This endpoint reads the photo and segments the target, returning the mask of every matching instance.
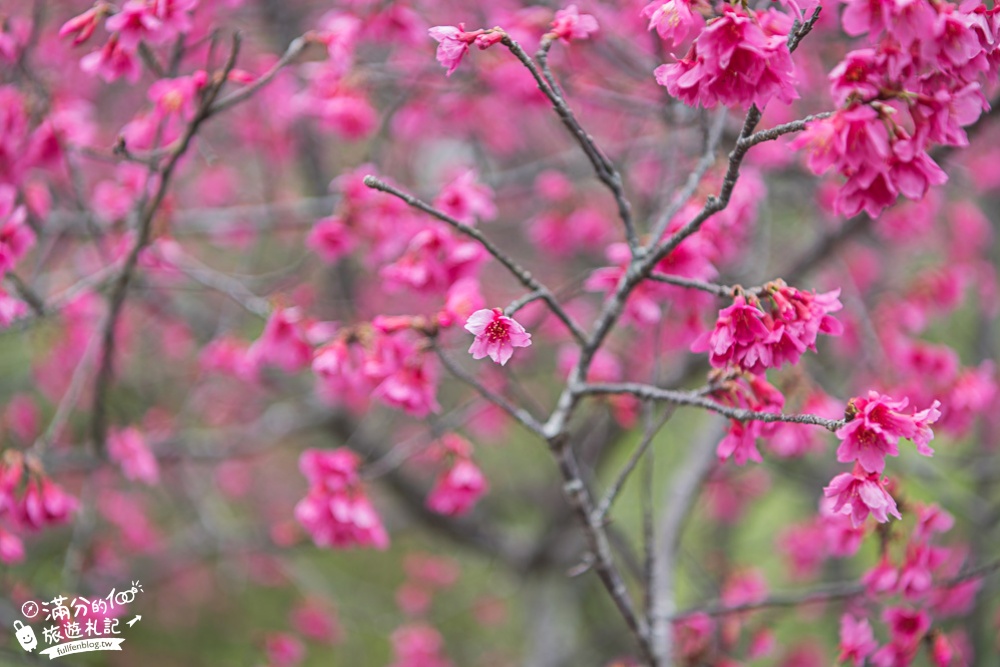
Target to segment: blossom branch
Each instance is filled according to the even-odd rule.
[[[620,218],[624,226],[627,241],[634,254],[640,247],[631,210],[631,206],[624,192],[623,179],[615,166],[598,147],[593,138],[580,124],[558,87],[548,67],[548,54],[555,37],[550,35],[543,37],[541,45],[536,55],[540,69],[517,42],[505,33],[501,41],[520,62],[529,70],[543,94],[548,98],[561,121],[584,151],[592,165],[598,178],[611,192],[615,200]]]
[[[503,397],[487,388],[475,378],[466,372],[444,353],[436,341],[432,339],[431,344],[435,352],[447,370],[458,379],[468,385],[480,394],[483,398],[501,409],[536,435],[542,433],[542,427],[534,417],[524,409],[518,408],[512,404]]]
[[[682,611],[670,617],[671,621],[680,620],[698,614],[713,616],[722,616],[770,608],[787,607],[796,607],[805,605],[856,597],[864,594],[868,588],[862,583],[850,581],[827,584],[804,592],[772,595],[760,601],[738,605],[726,605],[720,601]],[[1000,571],[1000,558],[977,567],[971,568],[943,582],[936,587],[945,589],[955,586],[971,579],[988,576]]]
[[[477,241],[520,282],[528,289],[541,294],[540,298],[547,304],[555,316],[563,322],[577,341],[582,344],[586,339],[585,334],[557,301],[553,293],[543,285],[529,272],[519,265],[476,228],[463,223],[407,193],[368,174],[364,179],[364,183],[367,187],[390,194],[400,199],[410,206],[427,214],[447,224],[457,231]]]
[[[106,397],[111,385],[113,373],[113,361],[116,344],[116,329],[141,253],[151,240],[152,222],[164,199],[173,175],[182,156],[186,153],[202,124],[210,118],[212,106],[235,66],[241,43],[240,33],[234,33],[231,50],[225,66],[214,82],[208,87],[193,119],[189,122],[183,135],[172,151],[162,170],[155,194],[146,203],[138,223],[137,237],[111,288],[108,310],[101,327],[101,348],[93,401],[91,434],[94,445],[100,452],[103,448],[107,429],[106,418]]]
[[[703,396],[698,392],[671,390],[639,383],[606,383],[604,384],[583,384],[576,389],[578,394],[600,395],[615,394],[630,394],[644,399],[664,401],[680,405],[700,407],[720,414],[737,421],[751,421],[793,423],[820,426],[830,431],[835,431],[845,424],[845,420],[834,420],[810,414],[790,415],[756,411],[723,405]]]

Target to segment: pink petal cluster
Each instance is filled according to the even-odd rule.
[[[571,4],[564,9],[557,11],[551,26],[551,32],[564,41],[588,39],[592,34],[598,31],[599,26],[595,16],[588,14],[581,14],[575,4]]]
[[[859,397],[852,400],[849,405],[855,416],[835,433],[842,442],[837,451],[837,460],[846,464],[855,461],[868,473],[881,473],[885,469],[885,456],[898,456],[898,442],[901,437],[912,440],[920,454],[932,457],[933,451],[928,445],[934,434],[930,427],[940,417],[939,402],[935,401],[929,408],[910,414],[902,413],[910,402],[905,398],[898,401],[872,390],[867,397]]]
[[[159,467],[155,457],[149,448],[142,433],[136,427],[130,427],[113,431],[108,435],[107,444],[107,449],[109,457],[120,465],[123,473],[128,479],[142,482],[149,485],[156,485],[159,480]]]
[[[268,657],[270,667],[297,667],[306,656],[306,648],[302,641],[297,637],[288,633],[280,632],[271,632],[265,639],[265,651]]]
[[[505,365],[512,355],[515,347],[527,347],[531,345],[531,335],[525,331],[524,327],[513,319],[504,315],[501,308],[476,310],[468,319],[464,328],[474,335],[475,339],[469,349],[469,353],[477,360],[489,356],[496,364]]]
[[[714,329],[701,335],[691,346],[693,352],[709,352],[709,361],[715,369],[734,366],[755,374],[762,374],[766,369],[797,363],[803,351],[814,350],[818,334],[839,335],[842,330],[839,322],[829,314],[843,308],[838,298],[839,290],[819,294],[800,291],[780,283],[768,292],[775,307],[765,313],[757,299],[739,295],[735,297],[733,305],[720,311]]]
[[[0,327],[8,327],[12,323],[27,314],[28,310],[28,306],[22,301],[12,296],[2,289],[0,289]]]
[[[322,218],[316,221],[306,239],[306,246],[318,255],[324,262],[333,263],[353,251],[356,246],[356,242],[349,228],[339,216],[334,215]]]
[[[658,67],[655,74],[658,83],[666,87],[670,94],[690,106],[713,108],[719,104],[747,108],[753,103],[762,108],[774,97],[787,104],[798,98],[795,75],[787,42],[787,34],[767,34],[761,25],[761,16],[752,10],[725,5],[721,15],[702,30],[686,56],[676,62]]]
[[[857,464],[852,472],[837,475],[824,490],[824,495],[835,500],[832,510],[850,516],[854,526],[860,526],[871,513],[879,523],[886,523],[889,515],[901,518],[895,501],[885,488],[886,480],[880,478],[880,474],[866,472]]]
[[[295,517],[312,537],[317,546],[334,548],[369,547],[384,549],[388,546],[389,539],[378,515],[366,495],[358,471],[360,459],[356,454],[344,447],[334,450],[307,450],[299,457],[300,470],[310,483],[309,493],[295,507]]]

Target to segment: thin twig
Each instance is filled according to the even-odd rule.
[[[518,264],[476,228],[463,223],[409,194],[368,174],[364,179],[364,183],[367,187],[390,194],[402,200],[410,206],[446,223],[457,231],[477,241],[491,255],[499,262],[523,285],[528,289],[543,294],[540,298],[546,302],[553,314],[563,322],[577,341],[582,344],[586,341],[585,334],[559,303],[551,291],[537,280],[533,275]]]
[[[723,405],[703,396],[698,392],[671,390],[640,383],[606,383],[602,384],[585,384],[577,387],[576,392],[583,395],[629,394],[648,400],[666,401],[674,404],[700,407],[723,415],[737,421],[756,421],[772,423],[777,422],[813,425],[820,426],[832,432],[844,426],[845,420],[834,420],[810,414],[789,415],[778,413],[756,411]]]
[[[548,98],[561,121],[584,151],[592,165],[599,180],[611,191],[624,227],[627,241],[633,253],[638,252],[640,246],[629,202],[625,194],[622,177],[614,165],[599,148],[593,138],[581,125],[568,105],[548,67],[548,52],[555,38],[551,34],[543,37],[540,48],[536,54],[541,70],[517,42],[505,33],[501,41],[520,62],[529,70],[543,94]]]

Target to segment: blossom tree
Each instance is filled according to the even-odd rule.
[[[996,145],[1000,15],[986,4],[940,0],[745,3],[669,0],[582,3],[330,0],[28,0],[0,7],[0,358],[5,359],[0,437],[0,619],[12,625],[26,600],[93,595],[122,581],[144,579],[147,626],[124,650],[141,664],[238,664],[476,665],[955,666],[984,664],[999,652],[997,447],[1000,436]]]

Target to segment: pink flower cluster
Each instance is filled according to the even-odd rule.
[[[437,61],[447,69],[446,75],[450,76],[457,68],[473,43],[482,50],[488,48],[502,39],[502,33],[482,29],[466,33],[464,22],[456,26],[437,26],[430,28],[428,32],[430,36],[439,43],[436,54]]]
[[[948,178],[927,152],[933,145],[966,146],[969,141],[963,128],[975,122],[989,106],[981,89],[986,78],[995,78],[1000,60],[1000,24],[995,13],[973,3],[954,4],[915,0],[903,3],[869,2],[865,0],[847,0],[842,19],[844,30],[851,35],[868,34],[875,47],[850,51],[829,75],[832,93],[841,108],[828,118],[815,121],[791,145],[809,148],[808,165],[817,174],[833,168],[846,179],[834,204],[837,214],[850,217],[863,210],[875,217],[901,195],[914,200],[922,199],[930,186],[943,184]]]
[[[837,460],[843,463],[857,462],[866,473],[883,473],[885,466],[885,456],[898,456],[898,442],[901,437],[914,441],[918,452],[926,456],[933,456],[933,451],[928,444],[934,435],[930,427],[941,415],[939,409],[940,404],[937,400],[928,408],[910,415],[902,413],[909,403],[908,398],[896,401],[873,390],[866,397],[859,397],[852,400],[848,409],[855,416],[835,433],[842,442],[837,451]]]
[[[835,433],[842,441],[837,453],[838,462],[855,462],[853,472],[838,474],[824,490],[824,495],[835,500],[834,511],[850,515],[855,525],[861,525],[870,513],[881,523],[888,521],[888,514],[901,518],[894,500],[886,488],[886,480],[881,478],[887,456],[898,456],[898,442],[901,437],[913,440],[920,454],[931,456],[933,451],[928,444],[934,435],[930,427],[940,416],[937,400],[930,408],[908,415],[901,412],[908,404],[908,399],[897,401],[871,390],[866,398],[858,397],[851,400],[848,409],[848,422]]]
[[[12,531],[21,530],[35,531],[67,522],[79,506],[77,499],[66,492],[40,471],[37,464],[29,462],[21,452],[7,449],[0,458],[0,562],[10,564],[24,560],[24,548],[20,537]]]
[[[839,290],[819,294],[801,291],[777,282],[766,293],[775,306],[769,312],[762,310],[760,303],[755,297],[735,296],[733,305],[721,310],[714,329],[701,335],[691,346],[693,352],[709,352],[709,360],[714,368],[734,367],[756,374],[762,374],[766,369],[779,367],[787,363],[795,364],[807,349],[815,351],[818,334],[839,335],[842,330],[840,323],[829,314],[841,309],[842,305],[838,299]]]
[[[438,443],[436,455],[451,460],[449,466],[439,476],[427,499],[427,507],[433,511],[443,515],[456,516],[468,513],[478,501],[488,490],[488,483],[481,471],[471,459],[472,447],[469,442],[454,434],[445,434]]]
[[[479,310],[469,316],[465,326],[466,330],[473,334],[475,338],[469,350],[475,360],[489,356],[496,364],[505,365],[512,355],[515,347],[527,347],[531,345],[531,335],[525,331],[524,327],[513,319],[504,315],[501,308]]]
[[[357,331],[345,331],[317,350],[312,362],[312,368],[320,383],[320,392],[333,399],[360,407],[370,396],[414,416],[422,417],[439,409],[436,394],[438,372],[432,358],[405,331],[390,334],[373,327]]]
[[[762,107],[775,97],[787,104],[798,98],[795,75],[787,41],[791,18],[772,9],[757,14],[754,10],[725,5],[720,16],[708,23],[695,40],[688,54],[674,63],[659,66],[655,73],[657,82],[667,88],[670,94],[690,106],[713,108],[719,104],[747,108],[753,104]],[[677,27],[669,34],[686,35],[697,28],[697,20],[687,7],[682,13],[676,1],[671,19],[677,21]]]
[[[747,378],[728,382],[725,391],[716,392],[715,396],[722,403],[736,407],[761,412],[780,413],[784,405],[784,396],[761,376],[752,375]],[[761,454],[756,446],[757,438],[769,436],[775,432],[777,425],[756,420],[744,421],[732,420],[728,434],[718,443],[717,454],[720,461],[725,461],[732,457],[737,466],[745,465],[747,461],[762,462]]]
[[[300,470],[310,483],[309,493],[295,506],[295,517],[312,537],[317,546],[334,548],[365,547],[384,549],[389,545],[389,539],[378,515],[366,495],[358,471],[360,459],[356,454],[344,447],[334,450],[307,450],[299,457]]]
[[[92,8],[66,22],[59,32],[61,37],[74,36],[73,44],[79,44],[89,39],[103,19],[105,28],[112,35],[100,49],[85,56],[81,61],[81,67],[85,72],[101,76],[108,83],[122,77],[134,84],[142,73],[137,50],[141,43],[162,44],[192,30],[192,14],[200,0],[128,0],[118,10],[106,2],[99,2]]]

